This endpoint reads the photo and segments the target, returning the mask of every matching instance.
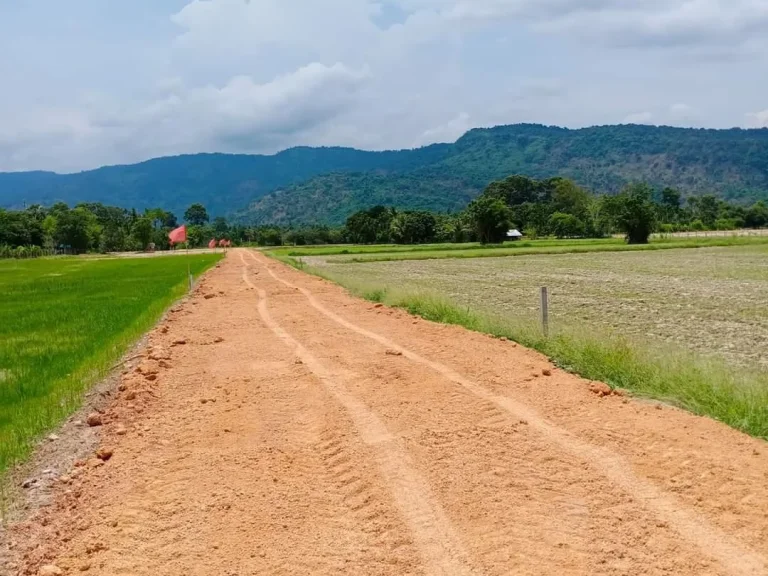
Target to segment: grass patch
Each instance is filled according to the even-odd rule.
[[[350,258],[334,257],[333,262],[345,263],[382,262],[408,260],[423,260],[508,257],[534,255],[577,254],[604,252],[628,252],[719,247],[729,247],[751,245],[768,245],[768,237],[709,237],[711,238],[669,239],[659,239],[644,245],[630,245],[620,240],[611,239],[603,240],[557,241],[543,241],[547,244],[536,241],[492,247],[479,247],[460,249],[455,248],[446,250],[432,248],[428,250],[373,253],[362,253]]]
[[[77,258],[59,258],[0,262],[0,480],[9,468],[29,454],[36,440],[81,405],[84,392],[108,371],[129,347],[156,322],[169,305],[186,293],[188,287],[187,270],[188,262],[193,275],[199,275],[220,259],[221,255],[194,255],[189,257],[174,256],[150,258],[93,260]]]
[[[484,314],[458,304],[438,293],[427,291],[408,291],[381,284],[372,284],[323,268],[304,267],[304,270],[340,284],[356,295],[402,309],[431,321],[459,325],[472,330],[510,339],[547,355],[560,367],[586,378],[605,382],[615,388],[621,388],[639,396],[660,400],[700,415],[710,417],[758,438],[768,439],[768,376],[765,372],[734,367],[717,358],[704,357],[687,351],[651,346],[626,338],[616,338],[590,328],[588,336],[583,328],[559,327],[548,337],[544,336],[534,318]]]

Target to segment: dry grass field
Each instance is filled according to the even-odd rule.
[[[437,291],[457,303],[482,312],[534,319],[538,313],[538,287],[546,286],[550,288],[552,325],[574,327],[620,335],[654,343],[673,344],[693,351],[719,355],[742,366],[768,365],[768,245],[640,252],[602,252],[583,254],[534,255],[516,258],[454,259],[420,261],[399,261],[364,263],[340,263],[335,256],[312,259],[314,265],[338,275],[373,285],[396,283],[400,288]]]

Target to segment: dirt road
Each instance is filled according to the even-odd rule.
[[[458,328],[434,324],[352,298],[336,286],[282,266],[255,252],[236,249],[151,336],[151,347],[138,369],[124,375],[117,399],[104,415],[102,447],[115,452],[106,463],[91,458],[57,484],[55,504],[12,530],[18,572],[35,574],[42,565],[56,565],[64,574],[143,575],[459,575],[610,574],[753,575],[768,574],[768,446],[717,423],[670,408],[615,396],[601,397],[590,390],[590,383],[552,367],[542,356],[518,346]]]

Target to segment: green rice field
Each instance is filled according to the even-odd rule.
[[[157,321],[168,307],[188,290],[187,266],[196,277],[217,262],[221,255],[197,255],[186,256],[96,259],[74,258],[0,261],[0,477],[29,453],[36,440],[78,407],[89,387],[108,372],[130,346]]]

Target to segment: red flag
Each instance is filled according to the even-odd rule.
[[[184,225],[171,231],[169,235],[170,244],[173,245],[178,243],[182,243],[187,241],[187,230],[185,225]]]
[[[210,249],[214,249],[216,246],[216,241],[215,239],[211,239],[208,245],[208,246]]]

